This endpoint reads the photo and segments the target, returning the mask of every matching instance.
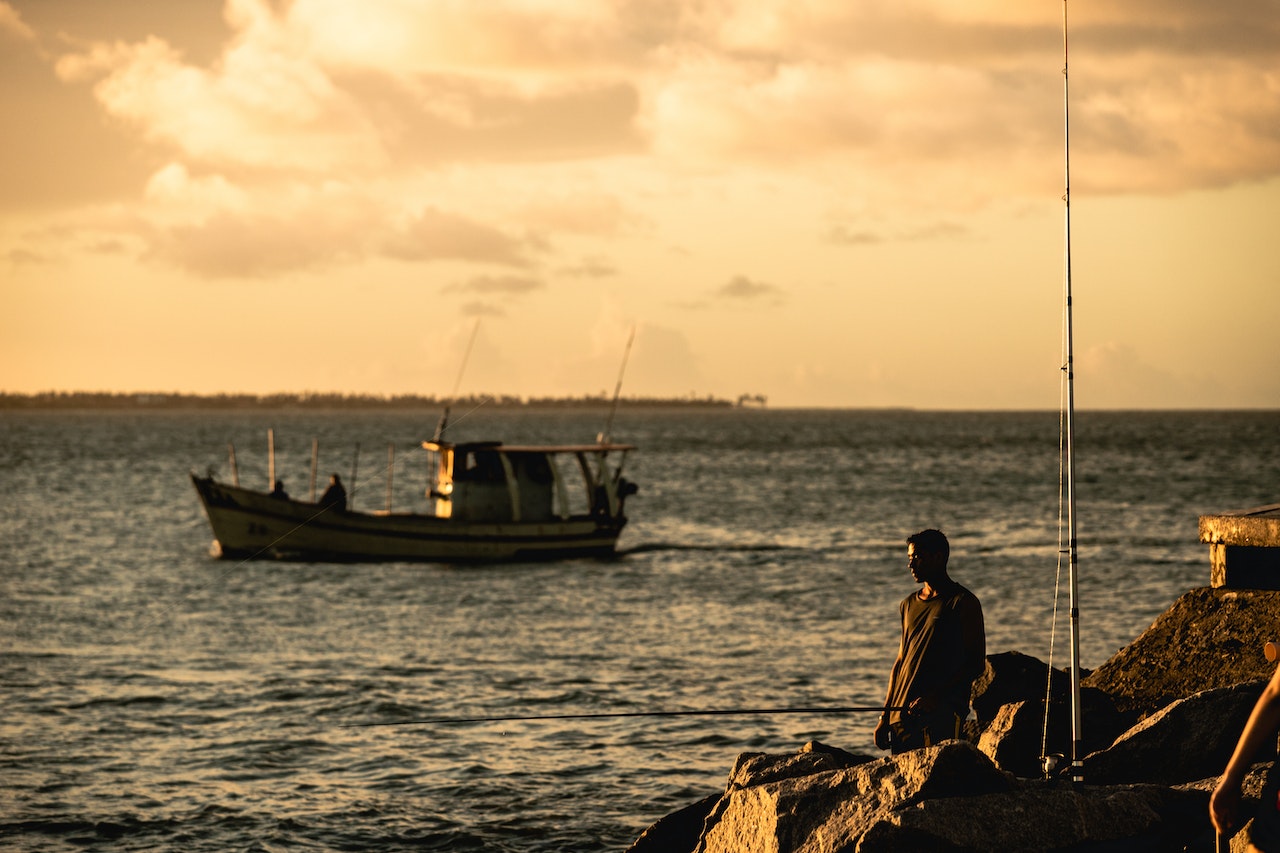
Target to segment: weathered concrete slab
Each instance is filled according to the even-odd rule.
[[[1251,509],[1199,516],[1199,540],[1210,545],[1211,586],[1217,588],[1246,589],[1280,589],[1280,503]]]
[[[1199,516],[1199,540],[1204,543],[1254,547],[1280,547],[1280,503],[1255,508]]]

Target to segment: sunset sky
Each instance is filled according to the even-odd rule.
[[[468,338],[479,329],[459,391],[530,396],[612,393],[630,330],[635,330],[624,395],[767,395],[771,406],[1056,409],[1059,399],[1064,262],[1062,4],[1056,0],[432,0],[0,0],[0,293],[0,391],[323,392],[448,395],[456,384]],[[1072,224],[1079,407],[1280,407],[1280,14],[1275,0],[1071,0],[1070,17]]]

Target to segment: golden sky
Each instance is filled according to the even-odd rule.
[[[771,406],[1058,407],[1064,270],[1062,4],[1048,0],[258,0],[0,0],[0,293],[0,391],[450,393],[476,320],[479,332],[459,390],[528,396],[612,393],[630,329],[637,331],[623,389],[626,395],[767,394]],[[1072,252],[1079,407],[1280,407],[1280,13],[1274,0],[1073,0],[1070,6]]]

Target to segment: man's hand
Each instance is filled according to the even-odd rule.
[[[891,748],[890,731],[890,727],[885,717],[882,715],[874,731],[874,740],[876,747],[882,750],[887,750]]]

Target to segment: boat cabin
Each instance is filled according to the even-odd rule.
[[[622,476],[623,465],[632,445],[605,443],[574,445],[505,445],[498,441],[455,443],[441,441],[424,441],[423,446],[434,459],[434,479],[427,498],[434,499],[435,516],[473,522],[547,522],[585,516],[621,517],[624,499],[637,488]]]

